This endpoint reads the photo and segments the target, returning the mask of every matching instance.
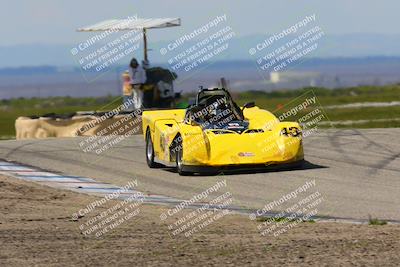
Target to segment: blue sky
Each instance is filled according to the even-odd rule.
[[[153,30],[150,35],[153,41],[174,39],[184,33],[205,23],[210,19],[218,15],[227,14],[229,23],[239,36],[277,32],[301,19],[307,15],[316,14],[318,23],[327,34],[370,33],[393,34],[400,34],[399,20],[400,0],[386,0],[382,1],[372,0],[278,0],[274,1],[264,0],[153,0],[117,0],[113,1],[99,0],[71,0],[67,1],[53,0],[5,0],[0,11],[1,33],[0,46],[23,44],[73,44],[87,37],[85,34],[75,32],[76,28],[111,18],[122,18],[136,14],[140,17],[148,18],[153,17],[182,17],[182,27],[163,30]]]

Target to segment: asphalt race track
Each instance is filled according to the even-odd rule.
[[[400,220],[400,144],[399,140],[400,129],[370,129],[366,130],[331,130],[310,136],[305,139],[305,152],[307,163],[303,168],[295,170],[263,170],[228,173],[211,176],[194,176],[186,177],[180,176],[171,168],[149,169],[145,161],[143,136],[131,136],[99,154],[93,152],[84,152],[81,145],[90,140],[83,138],[46,139],[39,140],[0,141],[0,159],[12,161],[66,174],[93,178],[98,181],[111,183],[122,186],[132,179],[137,179],[139,184],[138,189],[149,194],[157,194],[182,199],[188,199],[212,186],[217,182],[226,179],[228,191],[232,193],[234,200],[234,205],[249,208],[260,208],[272,201],[279,199],[307,182],[315,179],[316,183],[314,190],[318,190],[323,197],[323,201],[318,207],[318,215],[357,219],[368,219],[369,216],[389,220]]]

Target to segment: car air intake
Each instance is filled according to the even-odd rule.
[[[234,134],[237,132],[225,130],[213,130],[211,131],[215,134]]]
[[[247,130],[243,133],[262,133],[265,131],[262,129],[250,129],[248,130]]]

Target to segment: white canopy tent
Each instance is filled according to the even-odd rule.
[[[180,26],[181,22],[180,18],[162,18],[148,19],[140,18],[132,17],[134,18],[119,19],[115,19],[107,20],[88,26],[78,29],[77,31],[85,32],[100,31],[112,31],[135,30],[143,30],[144,50],[144,60],[148,62],[147,49],[147,37],[146,30],[151,29],[171,27]]]

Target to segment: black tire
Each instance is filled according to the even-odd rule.
[[[159,165],[154,161],[154,150],[153,143],[152,143],[150,131],[148,130],[146,133],[146,159],[147,165],[151,168],[155,168]]]
[[[184,171],[183,168],[184,166],[182,162],[183,152],[183,147],[182,142],[179,142],[176,147],[177,148],[176,155],[176,169],[179,175],[184,176],[191,175],[191,173],[189,172]]]

